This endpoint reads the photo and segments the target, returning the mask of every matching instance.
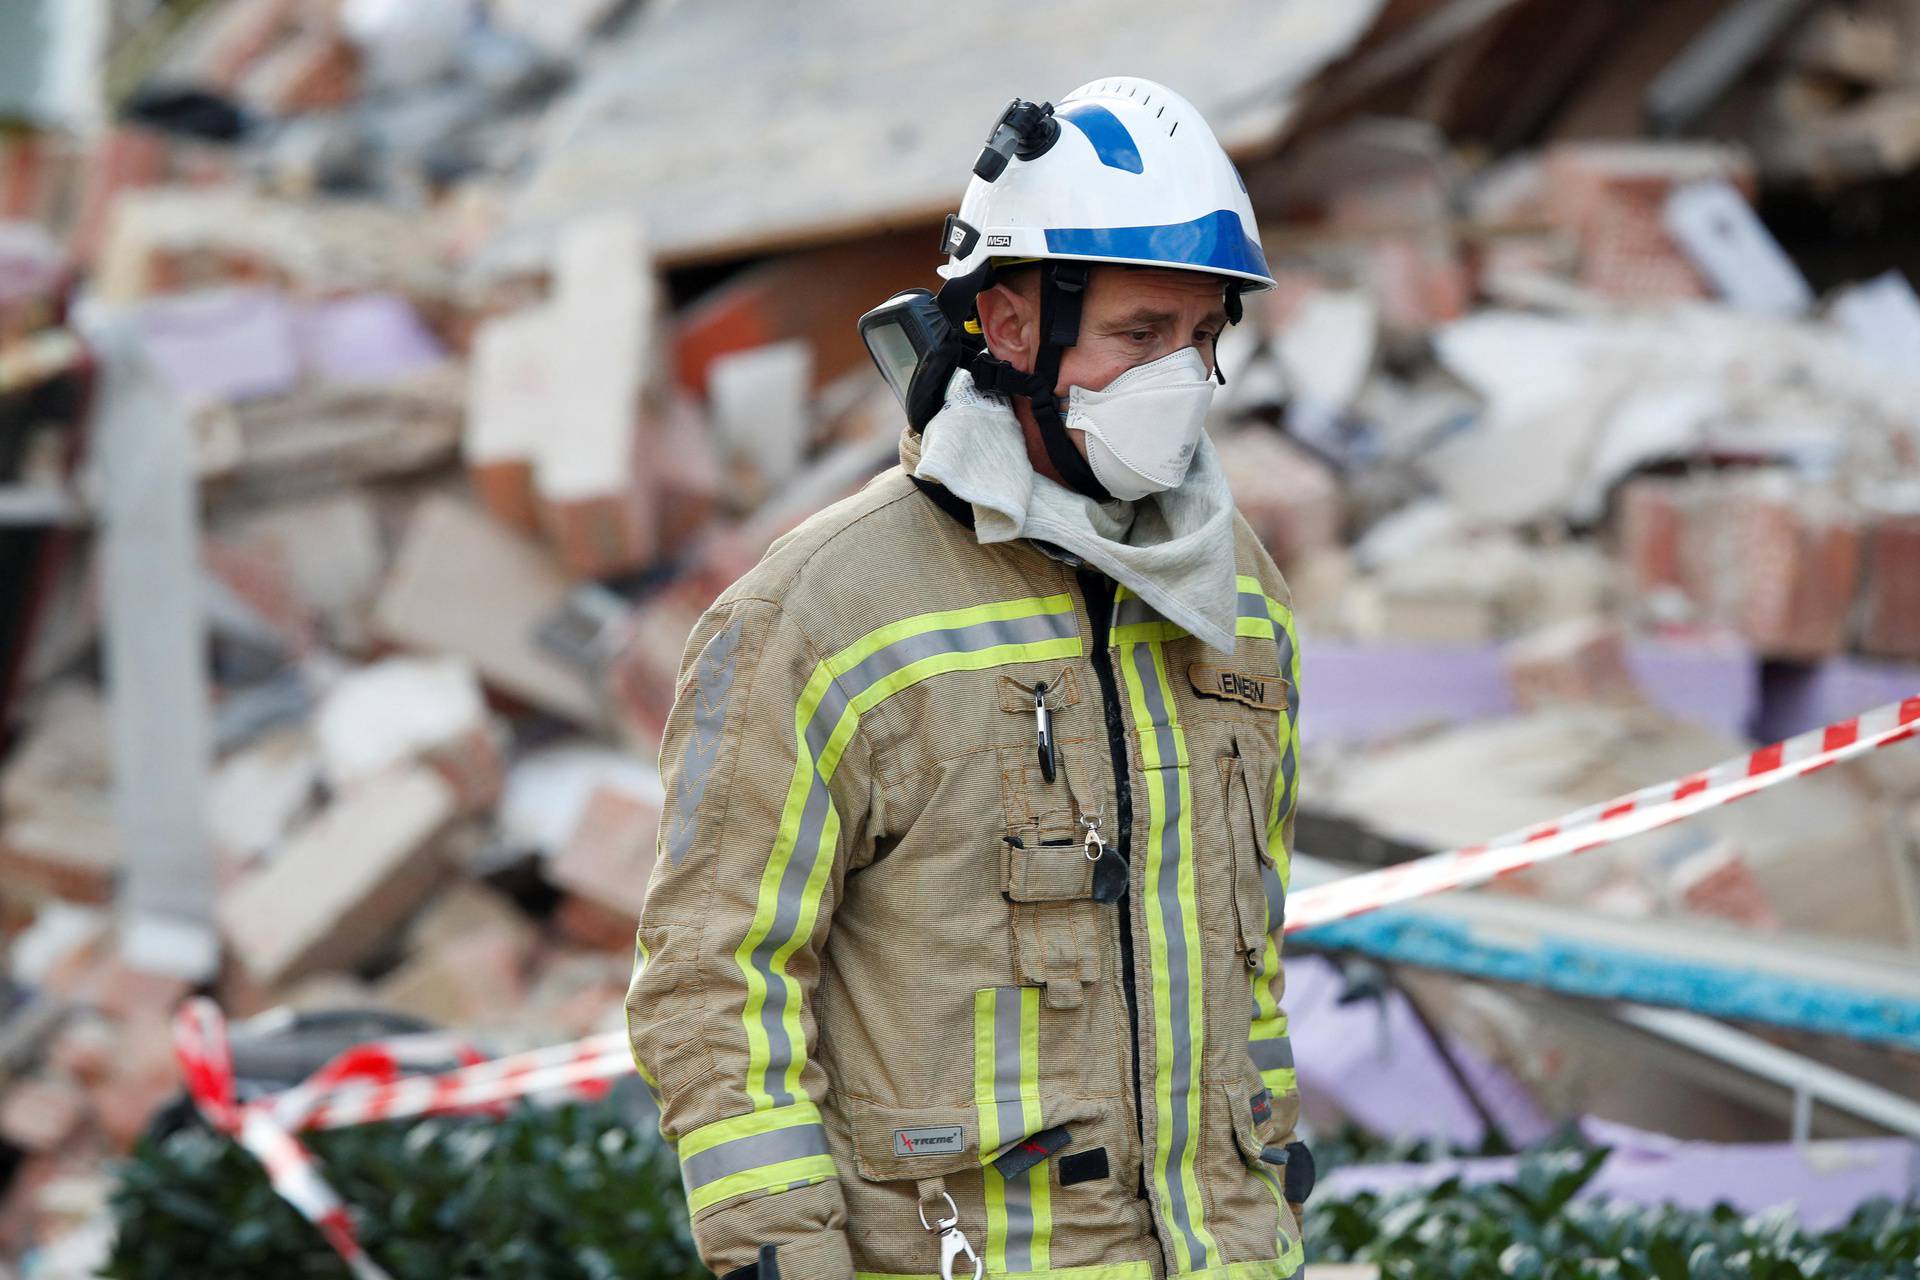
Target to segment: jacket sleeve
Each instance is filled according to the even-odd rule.
[[[638,928],[636,968],[625,1006],[635,1062],[660,1102],[662,1134],[676,1147],[700,1256],[719,1275],[754,1262],[760,1245],[775,1243],[784,1280],[852,1280],[843,1197],[822,1121],[826,1076],[810,1055],[816,1029],[810,1002],[820,972],[820,950],[853,852],[866,843],[868,771],[862,743],[849,737],[847,707],[827,665],[775,602],[744,597],[716,604],[700,619],[687,646],[660,753],[665,799],[655,866]]]
[[[1268,845],[1273,865],[1266,869],[1269,931],[1261,965],[1253,975],[1254,1012],[1248,1049],[1265,1087],[1272,1092],[1274,1145],[1289,1146],[1298,1141],[1297,1127],[1300,1105],[1288,1020],[1283,1006],[1285,978],[1282,956],[1285,903],[1291,880],[1291,860],[1299,782],[1299,737],[1298,730],[1300,662],[1296,629],[1289,609],[1270,605],[1286,681],[1286,708],[1277,719],[1278,763],[1269,810]],[[1293,1198],[1295,1179],[1289,1179],[1289,1200]]]

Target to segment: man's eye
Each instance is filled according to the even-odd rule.
[[[1144,343],[1151,340],[1155,336],[1152,330],[1136,330],[1130,332],[1126,335],[1131,341]]]

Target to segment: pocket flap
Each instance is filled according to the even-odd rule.
[[[1262,1136],[1260,1123],[1255,1120],[1250,1096],[1244,1086],[1229,1085],[1223,1086],[1227,1095],[1237,1145],[1246,1164],[1255,1169],[1273,1170],[1286,1167],[1290,1154],[1285,1147],[1268,1145]]]
[[[934,1176],[980,1167],[978,1114],[973,1107],[890,1108],[848,1099],[849,1118],[858,1174],[871,1182]]]
[[[1077,901],[1092,898],[1095,863],[1087,858],[1084,842],[1067,840],[1016,845],[1010,841],[1005,843],[1004,891],[1011,901],[1023,903]]]
[[[1102,1100],[1047,1095],[1042,1098],[1037,1121],[1030,1127],[1023,1122],[1015,1126],[1019,1131],[1002,1135],[997,1147],[983,1155],[979,1148],[979,1116],[977,1106],[951,1107],[891,1108],[851,1099],[845,1101],[859,1176],[869,1181],[888,1181],[948,1174],[994,1162],[1023,1144],[1057,1129],[1066,1132],[1066,1142],[1049,1145],[1040,1158],[1049,1158],[1073,1142],[1074,1135],[1106,1113]]]

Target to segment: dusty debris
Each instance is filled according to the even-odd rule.
[[[598,724],[603,716],[598,702],[572,671],[537,648],[533,634],[541,620],[562,606],[568,589],[566,579],[542,550],[451,497],[432,497],[418,506],[374,612],[374,629],[389,640],[425,651],[460,654],[471,661],[483,679],[507,694],[586,725]]]
[[[64,325],[72,276],[131,313],[164,392],[190,414],[201,554],[180,579],[209,619],[214,771],[205,809],[228,966],[214,987],[231,1010],[389,1008],[525,1048],[616,1027],[661,814],[655,756],[693,620],[779,536],[892,464],[902,420],[855,334],[854,319],[898,288],[933,283],[933,235],[958,182],[942,138],[978,141],[971,107],[904,134],[885,85],[904,67],[881,27],[835,55],[876,70],[857,98],[767,113],[767,84],[688,126],[681,90],[711,67],[682,47],[728,20],[726,7],[221,0],[199,7],[115,125],[91,142],[34,129],[0,135],[0,220],[0,267],[0,593],[0,704],[12,705],[0,807],[0,1136],[31,1152],[5,1192],[0,1238],[25,1241],[69,1224],[41,1201],[80,1173],[60,1152],[123,1149],[176,1091],[165,1017],[186,986],[136,970],[114,924],[126,835],[92,649],[100,583],[83,409],[88,352]],[[1241,513],[1286,573],[1303,633],[1307,815],[1362,820],[1411,846],[1469,843],[1920,688],[1920,299],[1870,232],[1920,147],[1913,6],[1808,4],[1805,22],[1729,45],[1716,0],[1670,6],[1633,25],[1532,0],[1340,6],[1230,6],[1164,43],[1176,63],[1215,29],[1271,57],[1183,84],[1239,154],[1280,289],[1253,297],[1217,352],[1227,378],[1208,421]],[[1504,888],[1597,914],[1920,947],[1920,781],[1885,758]],[[1561,1109],[1631,1098],[1636,1086],[1547,1061],[1583,1042],[1545,1013],[1510,1007],[1507,1041],[1539,1095]],[[782,128],[888,163],[836,167]],[[1701,1102],[1699,1126],[1732,1125],[1745,1111]],[[1357,56],[1303,89],[1303,76],[1349,46]],[[1647,121],[1692,122],[1687,137],[1645,138]],[[1680,1124],[1699,1095],[1650,1109]],[[734,160],[780,147],[772,169]]]
[[[421,766],[371,778],[297,829],[268,865],[248,873],[222,894],[218,912],[224,933],[251,975],[265,982],[277,982],[325,968],[349,966],[383,943],[389,930],[417,908],[444,878],[446,869],[437,845],[458,812],[458,796],[436,773]]]

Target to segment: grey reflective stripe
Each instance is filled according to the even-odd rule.
[[[805,1157],[829,1154],[824,1128],[816,1122],[733,1139],[682,1160],[683,1183],[688,1193],[726,1177]]]
[[[770,1048],[764,1088],[777,1106],[793,1105],[796,1099],[785,1082],[796,1052],[786,1032],[785,1015],[790,995],[787,982],[776,969],[772,958],[795,939],[806,886],[821,856],[831,859],[834,851],[822,848],[822,838],[832,805],[830,791],[817,763],[854,700],[883,680],[918,661],[940,654],[983,651],[1004,645],[1031,643],[1078,636],[1078,622],[1072,611],[990,621],[908,635],[879,650],[831,682],[804,731],[803,740],[809,756],[808,785],[793,850],[781,877],[773,925],[751,954],[750,962],[763,979],[767,993],[759,1016]]]
[[[1077,620],[1072,611],[974,623],[969,626],[923,632],[905,636],[873,654],[840,676],[840,680],[849,690],[862,691],[886,677],[922,659],[947,653],[980,651],[1002,645],[1025,644],[1078,635]]]
[[[1283,926],[1285,917],[1286,888],[1282,882],[1276,865],[1268,863],[1262,865],[1261,875],[1267,908],[1267,932],[1271,933]]]
[[[711,637],[695,661],[692,726],[688,734],[665,843],[670,864],[677,867],[690,848],[698,829],[699,809],[712,768],[718,757],[726,713],[726,703],[733,683],[740,636],[744,619],[736,614],[729,626]]]
[[[1021,1063],[1020,1059],[1021,1003],[1020,988],[994,988],[993,1001],[994,1047],[994,1100],[1000,1146],[1024,1137],[1021,1099]],[[983,1159],[990,1153],[982,1152]]]
[[[1161,615],[1143,600],[1135,596],[1130,596],[1116,603],[1113,615],[1113,625],[1120,626],[1141,623],[1165,621]]]
[[[1249,1053],[1256,1068],[1261,1072],[1294,1068],[1294,1056],[1289,1037],[1282,1036],[1274,1038],[1249,1041]]]
[[[1013,1271],[1029,1271],[1033,1270],[1032,1253],[1034,1226],[1031,1175],[1030,1171],[1005,1182],[1005,1200],[1007,1223],[1006,1257],[1009,1269]],[[1046,1167],[1040,1166],[1043,1176]]]
[[[1015,987],[993,988],[993,1103],[998,1131],[998,1146],[1003,1147],[1027,1136],[1023,1117],[1021,1043],[1023,1005],[1021,988]],[[1009,1269],[1031,1271],[1034,1228],[1030,1175],[1025,1172],[1013,1178],[1003,1178],[1007,1221],[1006,1257]],[[1003,1175],[989,1165],[987,1176],[994,1179]],[[992,1153],[982,1150],[983,1162]]]
[[[1171,1078],[1167,1085],[1171,1120],[1166,1161],[1161,1171],[1170,1214],[1187,1241],[1194,1271],[1206,1267],[1209,1253],[1193,1227],[1193,1208],[1187,1204],[1184,1183],[1179,1171],[1192,1136],[1189,1131],[1188,1100],[1194,1084],[1194,1064],[1199,1048],[1192,1041],[1189,966],[1199,961],[1188,956],[1178,881],[1183,848],[1180,837],[1181,801],[1178,770],[1165,765],[1179,760],[1178,744],[1149,644],[1134,644],[1131,655],[1163,763],[1158,784],[1164,797],[1159,873],[1155,891],[1168,959],[1167,988],[1173,1045]]]
[[[1267,597],[1263,593],[1240,591],[1238,595],[1238,616],[1245,618],[1271,619]],[[1286,676],[1284,669],[1281,676]]]
[[[1294,642],[1288,629],[1275,619],[1275,639],[1279,649],[1281,673],[1285,679],[1288,733],[1281,747],[1282,809],[1278,816],[1283,823],[1291,812],[1294,783],[1297,768],[1296,751],[1299,693],[1296,682],[1291,675],[1294,656]]]

